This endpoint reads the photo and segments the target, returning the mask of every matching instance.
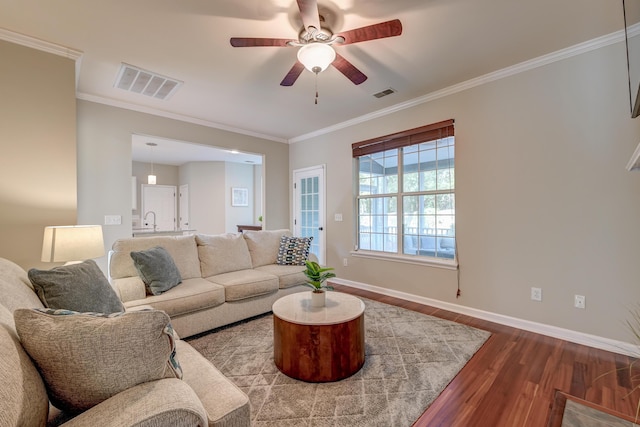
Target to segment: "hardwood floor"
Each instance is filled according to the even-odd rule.
[[[625,356],[505,326],[428,306],[341,285],[334,285],[336,290],[360,296],[464,324],[492,332],[491,337],[417,421],[413,426],[440,426],[453,427],[460,426],[503,427],[526,426],[535,427],[547,425],[557,390],[628,416],[634,417],[640,397],[640,390],[632,390],[640,384],[640,377],[632,383],[628,366],[634,359]]]

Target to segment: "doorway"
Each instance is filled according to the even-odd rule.
[[[158,184],[175,186],[178,196],[176,200],[177,212],[173,230],[190,230],[205,234],[219,234],[227,232],[236,232],[237,221],[229,211],[231,207],[227,193],[231,187],[247,188],[250,194],[256,194],[250,201],[253,208],[248,217],[242,222],[254,223],[264,212],[264,155],[244,152],[207,145],[147,135],[132,134],[131,154],[132,158],[132,176],[138,181],[137,194],[137,201],[132,210],[132,229],[144,227],[144,216],[149,209],[142,210],[142,194],[140,183],[146,183],[152,165]],[[154,143],[152,154],[148,143]]]
[[[165,185],[154,185],[142,184],[141,210],[142,214],[141,222],[144,228],[152,228],[156,231],[176,231],[176,187]]]
[[[184,184],[179,186],[179,226],[180,230],[189,230],[189,184]]]
[[[312,253],[317,257],[320,264],[324,264],[326,255],[325,206],[325,166],[322,165],[293,171],[293,213],[294,235],[302,237],[313,237],[311,244],[310,253]]]

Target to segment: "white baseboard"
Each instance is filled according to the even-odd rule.
[[[639,356],[640,350],[637,345],[625,342],[597,336],[540,323],[489,312],[473,308],[394,290],[339,278],[335,278],[330,281],[338,284],[368,291],[430,306],[480,319],[532,332],[603,350],[635,357]]]

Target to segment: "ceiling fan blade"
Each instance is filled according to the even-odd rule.
[[[308,29],[309,27],[313,27],[318,30],[321,30],[320,23],[319,12],[317,2],[317,0],[297,0],[297,2],[305,29]]]
[[[371,40],[402,35],[402,25],[399,19],[388,21],[347,31],[335,35],[344,38],[343,45],[356,43]]]
[[[304,65],[298,61],[296,62],[284,78],[280,84],[282,86],[292,86],[300,75],[304,69]]]
[[[283,47],[287,47],[290,39],[263,38],[248,38],[232,37],[230,40],[230,44],[234,47],[257,47],[268,46]]]
[[[365,75],[352,64],[343,57],[336,53],[336,57],[332,64],[338,70],[356,85],[360,84],[367,80],[367,76]]]

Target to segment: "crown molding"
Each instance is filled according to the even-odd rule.
[[[29,36],[21,34],[2,28],[0,28],[0,39],[46,52],[71,59],[75,61],[79,60],[82,56],[83,52],[75,49],[49,42]]]
[[[560,50],[495,71],[460,83],[390,107],[383,109],[343,122],[289,139],[289,143],[299,142],[330,133],[378,118],[422,104],[426,103],[470,89],[481,85],[505,78],[572,57],[617,43],[625,40],[624,29],[619,31]]]
[[[29,36],[21,34],[2,28],[0,28],[0,40],[6,41],[52,54],[73,60],[75,63],[75,83],[76,91],[78,86],[83,52],[75,49],[49,42]]]
[[[281,143],[287,143],[286,139],[276,137],[229,126],[206,120],[178,114],[126,102],[98,96],[86,93],[78,92],[76,98],[82,100],[134,111],[167,118],[226,131]]]
[[[442,98],[488,83],[528,71],[620,42],[625,41],[625,33],[623,29],[613,33],[603,36],[505,68],[460,83],[368,114],[308,133],[287,139],[245,130],[213,122],[133,104],[84,93],[77,93],[77,98],[104,104],[201,125],[282,143],[293,143],[300,142],[356,125]],[[83,51],[81,51],[0,28],[0,39],[61,56],[74,60],[76,64],[76,89],[78,82]],[[640,31],[640,24],[631,28],[634,33]]]

